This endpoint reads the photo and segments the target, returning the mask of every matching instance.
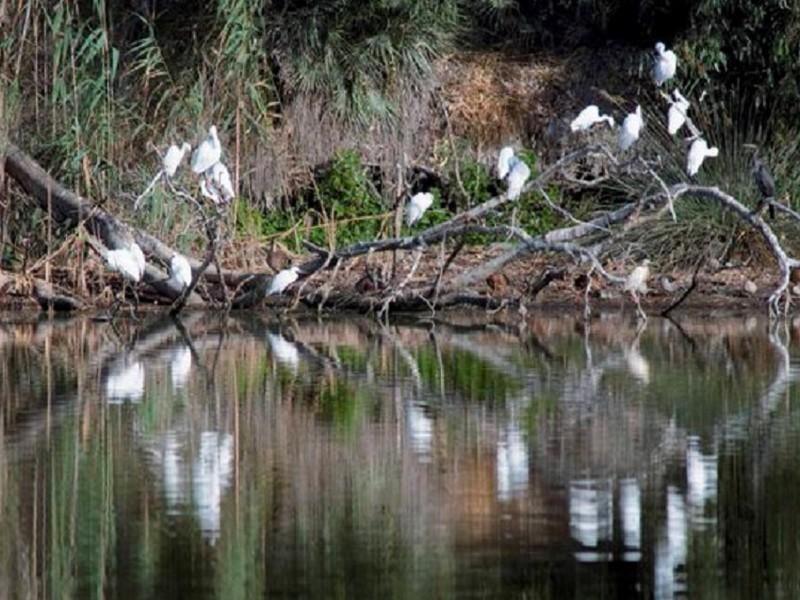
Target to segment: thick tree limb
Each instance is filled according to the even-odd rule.
[[[106,246],[113,249],[123,247],[127,244],[125,232],[129,230],[145,252],[168,264],[174,251],[154,237],[129,227],[100,206],[96,205],[67,189],[50,176],[38,163],[13,144],[9,144],[5,156],[5,170],[21,187],[37,201],[43,210],[47,210],[49,200],[52,210],[52,214],[57,221],[75,226],[83,221],[87,230],[99,239]],[[170,280],[162,270],[149,263],[143,280],[159,294],[170,300],[176,299],[182,291],[174,281]],[[193,294],[189,300],[190,304],[202,304],[200,297]]]

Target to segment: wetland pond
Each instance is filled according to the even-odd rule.
[[[320,320],[309,316],[275,322],[259,314],[233,314],[224,320],[197,312],[177,322],[149,317],[139,322],[96,323],[85,317],[49,321],[15,314],[0,315],[0,596],[12,598],[257,598],[262,597],[389,598],[799,597],[800,593],[800,489],[799,330],[750,316],[652,319],[642,328],[626,315],[599,315],[586,325],[577,317],[539,316],[511,325],[460,315],[382,326],[370,319]]]

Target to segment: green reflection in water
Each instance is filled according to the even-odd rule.
[[[24,324],[0,327],[0,570],[0,588],[13,597],[201,597],[248,598],[272,595],[339,597],[577,597],[654,595],[683,586],[690,597],[794,597],[800,590],[800,514],[793,499],[800,495],[800,412],[796,408],[798,372],[783,357],[792,351],[788,341],[736,321],[685,323],[683,332],[656,320],[640,333],[619,319],[580,325],[570,319],[537,320],[520,332],[512,324],[489,328],[439,325],[434,332],[414,327],[380,328],[369,322],[298,322],[284,324],[280,340],[253,321],[233,321],[226,335],[198,316],[181,331],[168,322],[127,324],[118,332],[80,320],[51,326]],[[636,481],[641,494],[640,547],[625,548],[620,480]],[[120,400],[109,398],[107,382],[116,364],[142,365],[145,388]],[[689,449],[700,452],[711,472],[692,472]],[[609,492],[610,509],[600,495],[578,493],[593,486]],[[190,372],[184,380],[177,356],[190,356]]]

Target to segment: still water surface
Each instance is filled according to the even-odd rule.
[[[574,318],[534,318],[523,326],[472,322],[465,318],[383,327],[368,319],[271,321],[255,315],[236,315],[223,322],[198,313],[181,322],[154,320],[113,326],[85,320],[39,321],[0,315],[0,597],[253,598],[269,596],[367,598],[527,597],[532,598],[642,597],[795,598],[800,594],[800,434],[798,338],[792,327],[770,332],[766,322],[751,318],[682,319],[680,326],[653,318],[642,331],[621,315],[599,317],[586,326]]]

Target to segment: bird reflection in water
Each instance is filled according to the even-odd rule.
[[[192,357],[190,348],[187,345],[173,350],[170,355],[170,372],[173,389],[177,390],[185,386],[191,372],[192,364]]]
[[[498,442],[496,460],[497,484],[497,496],[500,501],[510,500],[514,495],[524,492],[528,488],[529,468],[529,454],[528,447],[520,431],[510,426],[502,433]]]
[[[189,445],[178,432],[169,431],[163,437],[160,459],[162,466],[163,486],[168,515],[177,516],[184,514],[189,504],[196,517],[203,536],[213,545],[219,537],[221,529],[221,517],[222,501],[226,490],[230,487],[233,470],[233,436],[224,432],[212,431],[201,432],[195,458],[186,457],[185,450]]]
[[[273,356],[278,363],[287,367],[295,373],[298,368],[300,360],[300,355],[296,344],[287,340],[284,336],[279,333],[274,333],[268,332],[266,335]]]
[[[124,361],[114,366],[109,372],[105,382],[105,389],[107,401],[112,404],[119,404],[127,401],[134,402],[139,402],[144,395],[145,381],[145,372],[143,364],[139,361]]]
[[[590,479],[570,481],[569,492],[570,529],[573,539],[579,543],[581,547],[575,554],[575,558],[582,562],[594,562],[608,560],[612,557],[606,552],[601,551],[601,546],[609,543],[613,537],[613,494],[610,480]]]

